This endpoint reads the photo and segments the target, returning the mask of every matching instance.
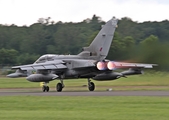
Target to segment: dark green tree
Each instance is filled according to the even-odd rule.
[[[0,59],[0,63],[6,65],[11,65],[16,63],[16,60],[18,53],[19,52],[13,49],[6,49],[2,48],[1,50],[0,48],[0,57],[1,55]]]

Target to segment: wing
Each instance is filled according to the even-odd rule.
[[[118,62],[110,61],[110,63],[109,61],[107,65],[108,69],[113,70],[115,68],[153,68],[153,66],[157,66],[157,64],[150,64],[136,63],[132,63]]]
[[[61,72],[67,69],[67,66],[63,65],[66,64],[61,60],[57,60],[53,61],[50,61],[42,63],[37,63],[25,65],[17,66],[12,67],[12,69],[17,69],[15,73],[12,73],[6,76],[13,78],[18,77],[24,77],[28,76],[32,74],[32,71],[38,71],[38,73],[47,73],[49,69],[50,70],[54,70],[56,72]],[[55,76],[57,75],[51,74],[53,75],[47,75],[46,77],[52,78],[52,79],[57,77]],[[43,78],[45,78],[44,75]]]
[[[29,70],[52,70],[50,69],[58,70],[67,69],[67,67],[65,66],[63,61],[59,60],[58,61],[52,62],[38,63],[26,65],[16,66],[12,67],[12,69]]]

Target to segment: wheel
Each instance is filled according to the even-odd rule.
[[[46,86],[42,86],[42,91],[45,92],[46,90]]]
[[[49,90],[49,86],[42,86],[42,91],[45,92],[45,91],[48,92]]]
[[[46,86],[46,92],[50,91],[49,90],[49,86]]]
[[[92,82],[90,82],[88,87],[89,91],[94,91],[95,89],[95,84]]]
[[[61,83],[58,83],[56,86],[56,90],[59,92],[61,92],[63,87]]]

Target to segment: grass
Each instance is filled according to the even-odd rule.
[[[38,96],[0,96],[0,120],[54,120],[58,119],[63,120],[88,120],[86,119],[95,120],[144,120],[142,119],[149,120],[168,120],[169,116],[168,111],[169,113],[169,97],[157,97],[129,96],[84,96]],[[115,90],[154,90],[152,89],[161,90],[169,90],[169,74],[165,73],[159,73],[151,74],[147,73],[144,75],[130,76],[127,78],[122,78],[118,80],[114,81],[104,81],[100,82],[98,81],[94,81],[96,85],[97,90],[104,90],[107,88],[111,87]],[[23,78],[15,78],[17,79],[8,78],[2,77],[4,78],[0,78],[0,88],[35,88],[39,87],[39,83],[35,83],[29,82]],[[67,87],[63,89],[71,91],[77,90],[76,91],[87,89],[81,86],[87,84],[87,79],[79,79],[77,80],[65,80],[64,82]],[[52,88],[55,87],[55,84],[60,81],[53,81],[48,85]]]
[[[153,73],[146,73],[143,75],[128,76],[128,78],[122,78],[112,81],[92,81],[94,82],[96,86],[96,90],[105,90],[109,88],[113,88],[113,90],[169,90],[169,73],[155,72]],[[11,78],[1,77],[0,80],[0,88],[36,88],[40,87],[40,84],[27,81],[25,78]],[[65,80],[64,83],[67,86],[63,89],[68,91],[72,90],[72,91],[76,90],[80,90],[83,91],[88,89],[86,87],[82,87],[83,85],[87,85],[87,80],[85,79],[73,79],[71,80]],[[60,82],[58,81],[60,80],[53,80],[55,81],[51,81],[49,85],[52,91],[52,88],[54,91],[56,83]]]
[[[45,119],[54,120],[58,119],[65,120],[88,120],[86,119],[95,120],[144,120],[142,119],[149,120],[168,120],[169,116],[168,111],[169,113],[169,97],[129,97],[122,97],[124,96],[115,97],[111,96],[107,97],[72,97],[44,96],[4,96],[0,98],[0,119],[3,120],[47,120]]]

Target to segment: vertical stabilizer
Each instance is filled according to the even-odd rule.
[[[83,50],[85,50],[78,55],[83,55],[83,53],[88,52],[90,53],[90,56],[98,56],[96,57],[100,59],[98,60],[102,60],[105,59],[108,54],[112,40],[113,40],[114,33],[117,26],[117,24],[118,20],[114,17],[105,24],[97,35],[92,42],[89,47],[84,47]]]

